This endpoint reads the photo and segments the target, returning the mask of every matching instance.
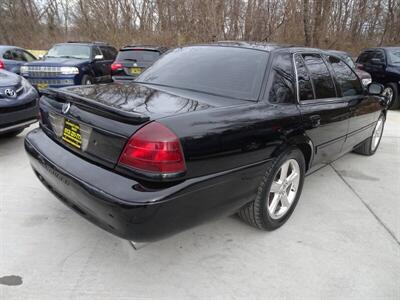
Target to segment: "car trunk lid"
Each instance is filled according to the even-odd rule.
[[[110,169],[115,167],[127,141],[139,128],[154,120],[173,115],[211,108],[218,105],[205,101],[200,101],[157,89],[158,88],[137,84],[111,84],[107,85],[78,86],[65,89],[51,89],[44,92],[40,102],[41,124],[46,134],[71,151]]]

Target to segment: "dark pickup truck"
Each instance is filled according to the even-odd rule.
[[[96,83],[111,81],[111,65],[115,58],[117,53],[116,49],[104,43],[94,42],[96,43],[71,42],[54,45],[47,53],[42,60],[34,61],[28,63],[21,67],[21,75],[25,77],[28,81],[40,91],[49,88],[57,88],[76,85],[86,85]]]

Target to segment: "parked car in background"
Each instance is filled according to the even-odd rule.
[[[132,80],[134,79],[161,57],[161,55],[167,51],[168,49],[164,47],[157,46],[139,45],[133,45],[129,46],[126,46],[120,49],[116,58],[114,62],[111,66],[112,74],[113,81]]]
[[[4,69],[17,74],[20,74],[20,67],[25,64],[36,60],[36,57],[25,49],[13,46],[4,45],[0,45],[0,69]]]
[[[21,68],[21,74],[27,79],[40,91],[47,88],[57,88],[75,85],[86,85],[96,83],[111,81],[111,65],[115,58],[117,53],[115,48],[104,43],[96,42],[68,42],[54,45],[40,61],[35,61],[28,63]]]
[[[222,43],[178,48],[167,53],[129,85],[117,84],[82,86],[46,91],[40,101],[40,127],[26,135],[25,146],[35,173],[44,185],[65,204],[95,224],[123,238],[139,242],[158,240],[213,218],[238,212],[245,221],[257,228],[265,230],[276,229],[285,223],[291,215],[299,199],[306,174],[351,150],[366,155],[374,154],[380,143],[386,116],[386,100],[381,95],[384,87],[380,84],[370,84],[367,91],[354,71],[341,59],[327,52],[306,48],[241,42],[236,45]]]
[[[0,136],[6,135],[10,136],[19,134],[23,129],[36,122],[38,118],[38,99],[39,97],[37,92],[26,79],[16,74],[4,70],[0,70]]]
[[[361,79],[363,86],[367,87],[372,81],[372,79],[371,75],[367,72],[358,68],[357,67],[350,53],[344,51],[332,50],[328,50],[328,52],[338,56],[344,60],[350,67],[354,69],[359,78]]]
[[[389,98],[390,108],[395,109],[400,108],[400,47],[382,47],[378,48],[371,48],[363,50],[356,61],[359,68],[368,72],[371,74],[373,81],[381,83],[385,86],[385,95]]]

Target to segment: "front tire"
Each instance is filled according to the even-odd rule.
[[[388,99],[388,105],[389,109],[396,109],[400,108],[400,99],[399,90],[397,84],[393,83],[388,83],[385,88],[383,93]]]
[[[284,224],[289,218],[293,212],[296,206],[301,194],[303,186],[305,174],[305,160],[301,151],[297,148],[293,148],[288,150],[275,159],[272,165],[267,171],[260,183],[255,199],[239,210],[239,217],[252,226],[262,230],[275,230]]]
[[[93,84],[93,80],[89,75],[85,74],[82,78],[81,83],[81,85],[89,85]]]
[[[385,115],[382,113],[378,119],[371,137],[366,140],[354,150],[354,152],[360,154],[364,155],[369,156],[373,155],[377,150],[379,146],[383,133],[384,126],[385,122]]]

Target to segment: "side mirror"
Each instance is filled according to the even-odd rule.
[[[96,55],[95,54],[94,60],[103,60],[104,58],[104,56],[100,54]]]
[[[382,95],[384,90],[384,86],[382,84],[376,83],[370,83],[367,88],[369,94],[372,95],[378,95],[378,96]]]

